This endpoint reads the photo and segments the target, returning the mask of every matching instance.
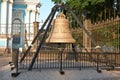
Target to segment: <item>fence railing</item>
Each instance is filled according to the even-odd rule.
[[[103,53],[105,54],[101,53],[93,52],[88,53],[78,52],[76,53],[72,52],[68,52],[64,51],[62,54],[62,60],[61,58],[60,51],[41,51],[38,55],[36,60],[32,69],[34,70],[35,69],[41,70],[44,69],[60,69],[62,66],[62,69],[85,69],[89,68],[90,69],[97,69],[101,68],[102,70],[102,68],[107,69],[113,69],[115,67],[120,67],[120,54],[118,53]],[[22,63],[19,63],[19,61],[23,55],[23,53],[19,53],[18,61],[15,62],[18,62],[17,67],[18,70],[27,70],[30,64],[33,57],[34,53],[30,53],[27,55]],[[105,55],[106,57],[106,58],[104,57]],[[107,61],[106,59],[107,57]]]

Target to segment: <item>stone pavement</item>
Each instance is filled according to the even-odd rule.
[[[12,58],[7,56],[0,56],[0,67],[7,65],[8,65]]]
[[[97,73],[97,71],[95,70],[64,70],[65,72],[65,74],[63,75],[60,74],[59,71],[54,70],[50,70],[34,71],[25,71],[21,73],[16,77],[11,77],[11,73],[12,73],[16,70],[11,71],[10,68],[10,67],[8,64],[7,66],[1,67],[0,70],[0,80],[120,80],[120,76],[118,75],[120,75],[120,71],[109,71],[103,70],[102,73]]]

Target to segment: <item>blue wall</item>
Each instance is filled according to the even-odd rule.
[[[0,41],[0,47],[6,47],[6,40],[2,41]]]
[[[19,8],[26,9],[27,7],[27,5],[15,4],[13,4],[14,9],[15,8]]]

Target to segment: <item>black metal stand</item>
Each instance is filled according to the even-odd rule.
[[[62,68],[62,55],[63,51],[61,51],[60,54],[60,74],[63,75],[65,74]]]
[[[17,72],[15,73],[11,73],[12,78],[13,77],[17,77],[21,72]]]
[[[102,72],[99,67],[99,54],[97,54],[97,72],[100,73]]]
[[[42,45],[45,38],[47,32],[50,27],[50,25],[54,16],[56,12],[59,8],[66,10],[68,10],[72,16],[77,22],[81,28],[88,36],[91,40],[94,45],[97,46],[96,42],[89,33],[78,19],[75,14],[74,14],[70,8],[70,7],[67,6],[63,4],[58,4],[60,5],[55,5],[52,9],[50,14],[43,25],[42,26],[42,27],[38,32],[34,39],[33,40],[31,44],[31,47],[30,45],[24,54],[20,61],[20,64],[24,59],[26,55],[27,55],[30,50],[32,46],[35,42],[37,38],[44,28],[48,21],[50,22],[48,24],[46,30],[42,39],[40,42],[38,47],[32,60],[32,62],[31,62],[29,67],[28,70],[32,70],[33,65],[36,59]],[[63,75],[62,67],[60,69],[60,73],[62,73]],[[62,60],[62,55],[61,58]],[[62,63],[60,64],[62,65]]]
[[[66,74],[65,73],[63,70],[62,58],[62,54],[65,48],[62,49],[61,46],[61,44],[59,44],[60,50],[60,54],[59,52],[60,56],[60,74],[62,75]]]
[[[17,49],[13,49],[13,54],[14,52],[13,57],[14,58],[13,61],[14,67],[11,67],[11,69],[12,71],[15,67],[16,71],[15,73],[11,73],[12,78],[13,77],[17,77],[20,73],[19,71],[18,73],[18,60],[19,50]]]

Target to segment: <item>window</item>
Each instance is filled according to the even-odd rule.
[[[15,19],[12,24],[12,30],[13,40],[13,44],[20,44],[21,34],[21,21],[19,19]]]
[[[15,36],[20,36],[21,32],[21,24],[20,20],[17,19],[13,21],[12,31],[12,35]]]

